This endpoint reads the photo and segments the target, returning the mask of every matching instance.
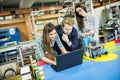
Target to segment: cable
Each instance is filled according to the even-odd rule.
[[[14,69],[12,68],[8,68],[4,73],[3,79],[11,76],[16,75],[16,73]],[[12,74],[10,74],[11,71]],[[8,74],[9,72],[9,76]]]

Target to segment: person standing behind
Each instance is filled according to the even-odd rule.
[[[46,62],[51,64],[56,65],[56,62],[53,61],[48,58],[49,56],[47,57],[44,55],[49,54],[55,56],[57,55],[57,52],[54,50],[55,42],[60,49],[62,53],[67,53],[66,49],[65,49],[60,40],[58,35],[57,34],[56,29],[55,31],[55,26],[53,24],[49,23],[45,25],[43,31],[43,36],[37,36],[36,39],[36,47],[37,45],[35,54],[37,61],[42,60]]]
[[[81,38],[89,36],[93,36],[93,40],[97,42],[99,42],[99,35],[98,37],[99,29],[99,25],[98,21],[94,15],[92,14],[87,13],[85,4],[83,3],[77,3],[79,4],[75,5],[75,10],[76,20],[78,25],[79,37]]]
[[[59,36],[62,43],[67,51],[72,51],[78,49],[78,34],[77,30],[73,27],[74,25],[74,20],[73,19],[69,17],[65,17],[62,21],[62,25],[57,25],[55,28]]]

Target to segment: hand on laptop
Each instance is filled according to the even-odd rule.
[[[65,53],[62,54],[66,54],[70,52],[68,51],[65,52]]]
[[[56,65],[56,62],[53,62],[53,65]]]
[[[69,53],[71,51],[66,51],[66,53]]]

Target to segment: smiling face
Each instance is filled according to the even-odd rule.
[[[81,17],[86,17],[87,15],[87,14],[84,9],[80,8],[82,7],[77,7],[79,8],[76,8],[76,12],[79,13],[77,14],[83,16]]]
[[[56,30],[55,29],[49,33],[49,37],[51,41],[55,39],[56,34]]]
[[[71,32],[73,27],[67,24],[64,24],[63,31],[65,34],[69,35]]]

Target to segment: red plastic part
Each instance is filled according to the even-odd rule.
[[[37,66],[41,66],[47,64],[46,62],[41,60],[42,61],[38,61],[37,64]],[[50,59],[53,60],[53,58]]]
[[[116,40],[115,39],[115,43],[120,43],[120,39]]]

